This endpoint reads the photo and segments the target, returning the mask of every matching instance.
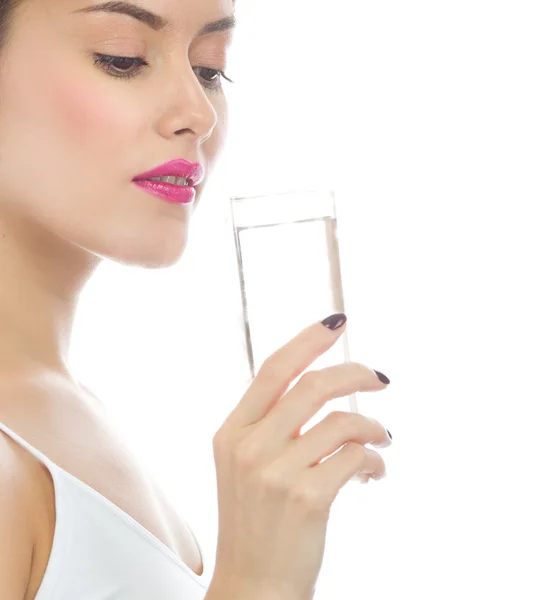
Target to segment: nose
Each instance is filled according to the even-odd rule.
[[[191,135],[197,145],[201,145],[212,133],[218,121],[218,115],[207,94],[194,72],[191,68],[183,69],[180,74],[174,77],[174,84],[170,87],[169,98],[164,116],[160,122],[161,133],[168,138],[179,135]]]

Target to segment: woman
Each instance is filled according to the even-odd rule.
[[[260,598],[310,598],[321,562],[328,508],[341,486],[360,470],[379,478],[385,473],[382,458],[363,444],[389,445],[389,436],[381,424],[358,415],[336,414],[302,437],[295,433],[327,399],[356,390],[382,390],[390,380],[361,365],[343,365],[304,376],[278,407],[273,406],[292,380],[334,343],[343,332],[344,319],[335,314],[325,325],[314,324],[269,358],[249,390],[214,438],[220,505],[219,538],[215,571],[209,590],[205,584],[203,558],[196,539],[119,438],[103,405],[68,372],[68,349],[78,295],[103,258],[152,269],[174,265],[186,247],[189,221],[226,137],[227,107],[222,81],[234,23],[234,0],[151,0],[100,3],[93,0],[0,0],[0,597],[4,600],[137,599]],[[320,465],[320,460],[345,443],[343,450]],[[180,177],[157,182],[152,177]]]

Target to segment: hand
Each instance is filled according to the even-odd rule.
[[[345,363],[305,373],[291,390],[285,394],[291,382],[336,342],[345,330],[345,324],[333,331],[318,322],[305,329],[266,360],[246,393],[213,438],[218,490],[219,530],[214,579],[224,583],[223,587],[241,597],[279,598],[296,600],[311,598],[323,559],[327,524],[331,506],[341,488],[359,471],[378,479],[385,475],[385,465],[379,453],[364,447],[368,442],[382,448],[392,443],[386,430],[379,422],[356,413],[335,411],[301,436],[299,429],[330,400],[359,391],[379,391],[387,388],[374,371],[359,363]],[[342,446],[340,451],[323,461]]]

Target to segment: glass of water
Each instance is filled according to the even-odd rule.
[[[232,219],[242,300],[247,356],[252,380],[256,375],[265,359],[312,323],[335,313],[345,312],[341,275],[341,266],[337,235],[337,221],[334,192],[330,190],[310,190],[231,198]],[[315,370],[350,361],[347,333],[352,322],[348,319],[345,331],[337,342],[290,384],[290,390],[308,369]],[[358,412],[356,394],[330,400],[301,430],[301,435],[335,410]],[[357,474],[352,480],[367,484],[369,476]]]

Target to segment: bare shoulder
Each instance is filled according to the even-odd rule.
[[[31,577],[34,547],[36,539],[35,494],[37,489],[36,464],[26,456],[25,450],[20,447],[4,433],[0,431],[0,597],[4,600],[25,600]]]

